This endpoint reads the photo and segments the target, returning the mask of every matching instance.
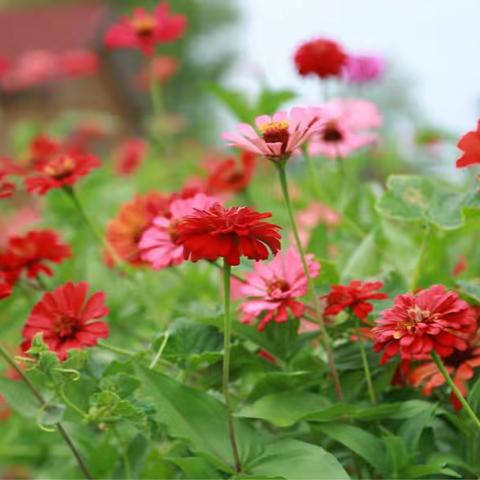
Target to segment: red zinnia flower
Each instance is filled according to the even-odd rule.
[[[461,150],[462,150],[463,154],[456,162],[456,167],[459,168],[471,166],[471,165],[480,164],[480,119],[477,125],[477,130],[466,133],[460,140],[456,146]]]
[[[50,292],[45,293],[42,298],[34,307],[23,329],[22,334],[24,338],[22,345],[23,352],[27,352],[31,346],[33,338],[39,333],[43,334],[43,340],[50,350],[55,351],[60,360],[66,360],[68,350],[82,348],[96,345],[99,338],[107,338],[109,331],[107,322],[97,320],[108,315],[108,310],[105,304],[105,293],[96,291],[87,301],[87,294],[89,287],[88,282],[80,282],[76,284],[70,282]]]
[[[5,179],[7,175],[5,172],[0,172],[0,199],[3,199],[11,197],[14,194],[15,190],[15,185],[12,183],[5,180]]]
[[[0,273],[0,300],[6,298],[11,295],[12,291],[12,286],[4,280],[2,280],[2,273]]]
[[[100,162],[95,156],[88,154],[84,155],[73,151],[69,153],[61,153],[39,163],[35,168],[35,173],[25,179],[25,184],[27,191],[37,193],[43,195],[52,189],[74,185],[81,177],[85,176],[93,169],[100,167]]]
[[[158,192],[152,192],[145,195],[135,197],[135,199],[122,205],[118,214],[107,226],[106,238],[111,247],[113,248],[120,259],[129,263],[134,266],[149,265],[141,259],[141,252],[139,248],[139,244],[144,232],[151,226],[154,219],[158,216],[164,216],[169,214],[169,208],[170,198]]]
[[[373,306],[367,300],[382,300],[388,298],[388,294],[381,292],[374,292],[384,287],[381,281],[373,282],[362,282],[359,280],[353,280],[347,285],[332,285],[331,290],[325,298],[327,303],[324,313],[326,315],[336,315],[346,309],[351,309],[354,315],[360,319],[364,320],[373,309]]]
[[[344,67],[347,61],[347,55],[339,44],[331,40],[322,38],[318,38],[305,43],[300,46],[295,53],[294,59],[297,70],[300,75],[304,76],[313,74],[323,79],[332,76],[341,76]]]
[[[473,378],[475,369],[480,367],[480,346],[478,346],[479,337],[475,334],[469,342],[467,348],[463,351],[455,351],[443,360],[445,367],[459,389],[463,396],[467,396],[467,381]],[[422,393],[427,396],[431,394],[433,389],[445,384],[445,379],[433,361],[428,361],[414,368],[407,377],[409,383],[415,387],[423,385]],[[462,404],[452,391],[450,399],[453,407],[458,410],[462,409]]]
[[[169,15],[169,4],[160,2],[151,14],[142,8],[136,8],[131,17],[124,17],[116,24],[111,26],[105,36],[105,42],[107,47],[112,48],[137,48],[143,51],[144,54],[149,55],[154,54],[154,46],[157,44],[173,41],[181,37],[186,26],[187,21],[185,16],[179,14],[175,15]]]
[[[213,169],[207,181],[206,190],[209,194],[216,194],[224,192],[232,192],[239,193],[245,191],[251,181],[256,165],[256,155],[250,152],[243,151],[240,158],[240,166],[234,157],[229,157],[224,160]]]
[[[147,151],[147,144],[142,138],[130,138],[123,142],[119,147],[115,153],[115,165],[117,174],[122,175],[129,175],[134,173],[139,169]]]
[[[2,260],[0,264],[6,264],[11,270],[19,272],[25,271],[27,278],[35,278],[42,273],[52,277],[53,273],[47,262],[59,264],[72,255],[70,247],[60,241],[58,236],[55,232],[48,230],[42,231],[30,231],[24,236],[16,236],[9,239],[5,253],[1,256]]]
[[[193,214],[184,218],[178,225],[178,242],[184,246],[184,254],[186,259],[190,259],[194,262],[203,259],[214,261],[220,257],[224,258],[229,265],[239,265],[241,255],[254,260],[264,260],[268,258],[269,249],[275,254],[280,248],[280,241],[279,226],[263,221],[263,219],[271,217],[271,213],[259,213],[249,207],[238,207],[226,208],[219,204],[215,204],[207,210],[198,210]]]
[[[382,312],[376,326],[372,331],[375,336],[375,342],[374,348],[377,352],[384,349],[384,353],[381,361],[382,364],[398,353],[402,359],[428,359],[433,350],[442,357],[447,357],[453,354],[455,350],[465,351],[468,347],[466,336],[476,330],[476,316],[474,310],[454,292],[445,290],[443,285],[434,285],[415,294],[411,293],[400,295],[395,298],[393,307]]]

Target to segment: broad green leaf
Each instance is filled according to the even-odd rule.
[[[185,440],[195,452],[206,455],[225,469],[230,470],[233,464],[233,458],[227,430],[227,417],[225,407],[221,402],[207,393],[189,388],[164,375],[138,365],[137,371],[142,383],[143,394],[153,400],[156,408],[156,417],[158,421],[166,425],[171,436]],[[251,455],[255,456],[257,445],[253,431],[244,423],[240,421],[235,422],[236,437],[240,452],[242,463],[247,462]]]
[[[386,451],[385,447],[382,441],[372,434],[360,428],[351,425],[336,423],[330,424],[321,424],[316,428],[354,452],[361,457],[380,472],[386,472],[386,463],[385,459]]]
[[[222,479],[223,477],[205,458],[199,457],[173,457],[167,459],[174,463],[186,474],[188,479],[195,479],[202,480],[207,478],[210,479]]]
[[[255,418],[266,420],[275,425],[281,427],[287,427],[292,425],[309,413],[320,408],[329,406],[330,402],[326,398],[316,394],[306,392],[287,391],[279,393],[276,393],[263,397],[252,404],[243,408],[237,415],[242,417]]]
[[[376,231],[371,231],[364,239],[353,252],[351,256],[348,259],[343,269],[342,276],[343,281],[356,277],[363,277],[376,274],[380,269],[380,263],[382,255],[382,250],[380,247],[380,239]]]
[[[215,84],[211,84],[207,87],[214,96],[222,102],[225,107],[241,122],[250,123],[253,119],[255,115],[254,114],[253,109],[249,100],[246,96],[244,92],[232,89],[228,89]]]
[[[260,93],[258,100],[255,107],[255,111],[256,115],[264,114],[271,115],[278,111],[284,103],[294,99],[297,95],[294,91],[285,89],[275,90],[264,88]]]
[[[142,471],[144,463],[149,451],[149,444],[146,438],[142,435],[136,435],[129,444],[127,450],[124,455],[119,456],[118,464],[112,476],[113,479],[137,479]]]
[[[423,410],[409,419],[400,426],[399,434],[403,439],[405,444],[411,452],[416,452],[419,444],[422,433],[424,429],[432,425],[434,418],[435,411],[437,408],[437,404],[433,404],[428,408]]]
[[[476,304],[480,304],[480,284],[477,279],[472,281],[464,280],[457,280],[457,284],[459,288],[459,293],[465,296],[471,301],[475,302]]]
[[[33,395],[23,382],[15,381],[1,377],[0,378],[0,393],[6,400],[10,407],[22,415],[28,418],[36,418],[40,407],[38,400]]]
[[[385,446],[387,455],[387,473],[393,478],[399,478],[399,474],[409,463],[409,456],[402,438],[394,435],[388,435],[383,437],[383,442]]]
[[[320,447],[315,445],[291,439],[279,440],[267,446],[263,454],[252,464],[248,465],[248,473],[252,474],[260,478],[283,478],[289,480],[313,479],[317,480],[324,479],[348,479],[349,476],[335,457]]]

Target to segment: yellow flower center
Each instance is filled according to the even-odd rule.
[[[47,175],[57,180],[61,180],[62,179],[69,176],[73,171],[75,167],[75,162],[72,157],[66,156],[61,156],[47,163],[43,168],[43,172]]]
[[[156,26],[156,22],[155,18],[151,15],[143,15],[132,19],[131,23],[137,35],[142,36],[148,36],[152,34]]]

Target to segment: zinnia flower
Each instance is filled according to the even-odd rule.
[[[0,199],[4,199],[9,198],[14,194],[15,190],[15,186],[13,183],[6,181],[7,173],[3,172],[0,171]]]
[[[312,137],[308,147],[309,154],[313,156],[324,156],[331,159],[344,158],[362,147],[375,143],[378,139],[378,135],[369,131],[380,126],[382,122],[382,118],[377,108],[372,102],[365,100],[342,100],[338,99],[327,102],[322,109],[324,121],[322,128]]]
[[[256,125],[258,132],[250,125],[243,123],[238,125],[236,132],[226,132],[222,136],[230,145],[256,154],[263,155],[274,161],[286,160],[304,144],[313,134],[321,129],[323,121],[320,109],[311,107],[305,108],[297,107],[288,112],[278,112],[271,117],[267,115],[263,115],[256,118]]]
[[[219,163],[212,171],[206,183],[206,191],[210,194],[229,192],[240,193],[246,190],[250,183],[254,173],[256,164],[256,155],[250,152],[242,151],[240,158],[240,163],[233,157],[229,157]]]
[[[411,293],[400,295],[395,298],[393,307],[385,310],[381,313],[381,318],[376,321],[377,326],[372,329],[375,336],[375,351],[385,350],[381,362],[384,363],[397,354],[403,359],[410,360],[416,359],[420,360],[428,359],[433,350],[441,357],[447,357],[453,354],[455,350],[464,351],[468,348],[467,336],[476,330],[476,316],[474,310],[454,292],[448,291],[441,285],[434,285],[415,294]]]
[[[373,305],[368,301],[373,300],[383,300],[388,298],[387,294],[382,292],[377,291],[385,286],[380,281],[372,282],[363,282],[359,280],[353,280],[347,285],[332,285],[329,293],[325,296],[326,304],[324,314],[328,316],[339,314],[342,310],[350,309],[355,316],[363,320],[367,318],[369,313],[373,310]]]
[[[473,335],[469,341],[466,349],[462,351],[456,350],[450,355],[442,359],[447,371],[452,377],[456,385],[464,397],[468,394],[467,381],[473,378],[475,373],[475,369],[480,367],[480,346],[478,345],[479,339],[478,335]],[[445,384],[445,379],[433,361],[428,361],[413,368],[407,377],[409,383],[415,387],[423,386],[422,393],[427,396],[431,395],[433,389],[437,388]],[[463,407],[460,401],[452,391],[451,394],[451,402],[455,409],[459,410]]]
[[[174,41],[182,36],[187,22],[186,17],[180,14],[170,15],[168,3],[159,3],[151,14],[142,8],[136,8],[131,17],[124,17],[116,24],[111,26],[105,36],[105,43],[108,48],[137,48],[143,51],[144,54],[149,55],[154,54],[154,48],[156,44]]]
[[[323,38],[318,38],[300,45],[296,51],[294,57],[295,65],[299,74],[303,76],[314,75],[322,79],[330,77],[337,77],[341,75],[344,66],[347,60],[347,55],[339,44],[331,40]]]
[[[464,153],[456,162],[456,167],[459,168],[468,167],[473,165],[480,164],[480,119],[477,125],[477,130],[466,133],[460,140],[456,146]]]
[[[247,275],[245,283],[241,283],[238,287],[238,294],[249,298],[241,304],[240,309],[242,313],[242,322],[251,323],[253,319],[262,318],[257,329],[262,332],[268,323],[273,321],[278,323],[287,321],[289,317],[289,311],[295,318],[300,318],[304,313],[306,308],[304,304],[296,299],[305,295],[308,290],[307,280],[299,253],[295,248],[291,247],[284,254],[278,253],[270,263],[258,262],[254,264],[254,271]],[[315,278],[320,273],[320,264],[313,259],[313,255],[307,255],[307,263],[311,278]],[[263,312],[265,315],[261,318]]]
[[[127,176],[136,172],[140,167],[147,151],[147,144],[142,138],[130,138],[121,144],[115,153],[115,166],[117,174]]]
[[[274,255],[280,248],[280,241],[279,226],[264,221],[265,218],[270,218],[272,213],[259,213],[249,207],[238,207],[226,208],[218,203],[206,210],[198,210],[193,214],[184,218],[179,224],[177,229],[178,235],[178,243],[184,246],[184,257],[195,262],[201,259],[214,261],[222,256],[228,265],[239,265],[241,255],[254,260],[264,260],[268,258],[270,249]]]
[[[41,274],[52,276],[53,272],[48,263],[53,263],[57,264],[61,263],[72,255],[70,247],[66,244],[62,243],[56,233],[50,230],[37,231],[29,231],[25,236],[15,236],[10,238],[5,251],[1,256],[0,264],[8,265],[11,271],[25,272],[27,278],[32,279],[37,277]]]
[[[113,248],[120,259],[134,266],[147,265],[141,258],[141,252],[138,245],[145,231],[151,226],[154,219],[158,216],[163,216],[168,215],[170,199],[166,195],[156,192],[151,192],[147,194],[136,196],[133,200],[122,205],[118,214],[107,226],[106,239],[111,247]]]
[[[2,279],[3,275],[0,271],[0,300],[1,300],[10,296],[12,292],[12,286],[4,280]]]
[[[108,309],[105,305],[105,294],[101,292],[96,292],[87,299],[89,286],[87,282],[80,282],[76,284],[70,282],[57,288],[53,291],[45,293],[42,298],[33,308],[22,331],[24,340],[21,346],[24,353],[29,350],[35,336],[41,332],[44,342],[51,351],[55,351],[59,359],[63,361],[67,358],[68,351],[72,349],[80,349],[96,345],[99,338],[107,338],[109,333],[108,323],[98,320],[108,315]]]
[[[92,51],[83,49],[71,50],[60,54],[58,58],[59,69],[60,73],[67,77],[77,77],[91,75],[97,72],[98,68],[98,59],[96,54]]]
[[[100,162],[95,156],[88,154],[84,155],[73,151],[70,153],[62,153],[53,156],[53,158],[40,162],[35,168],[35,173],[25,179],[25,185],[28,192],[36,193],[43,195],[52,189],[70,186],[74,185],[80,178],[86,176],[91,170],[101,166]]]
[[[384,58],[378,55],[348,55],[348,57],[344,68],[343,75],[349,83],[356,84],[362,84],[379,80],[383,76],[385,69],[385,62]]]
[[[142,252],[141,258],[151,264],[155,270],[179,264],[184,261],[184,251],[183,246],[178,243],[178,236],[177,227],[184,217],[192,214],[197,210],[205,210],[219,202],[216,198],[207,196],[201,192],[192,197],[187,199],[180,199],[172,201],[169,208],[169,217],[159,216],[153,220],[153,225],[145,231],[138,246]]]

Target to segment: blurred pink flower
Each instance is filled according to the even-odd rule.
[[[98,59],[96,54],[89,50],[72,50],[63,53],[58,56],[58,65],[60,73],[68,77],[75,77],[94,74],[98,69]]]
[[[274,161],[286,160],[306,142],[314,133],[319,131],[324,123],[321,110],[313,107],[296,107],[287,112],[278,112],[271,117],[267,115],[263,115],[256,118],[256,131],[251,125],[244,123],[238,124],[236,132],[225,132],[222,136],[230,145],[256,154],[263,155]]]
[[[156,217],[153,221],[153,225],[145,231],[138,246],[142,253],[141,258],[151,264],[153,269],[157,270],[182,263],[184,261],[183,252],[183,246],[177,242],[177,227],[182,218],[193,213],[196,209],[201,210],[205,210],[219,202],[217,198],[208,196],[202,193],[198,193],[191,198],[174,200],[170,205],[170,217],[160,216]]]
[[[299,319],[305,312],[306,306],[296,299],[307,294],[307,281],[299,253],[295,248],[291,247],[284,253],[278,253],[273,260],[267,263],[258,261],[254,265],[254,271],[248,274],[245,282],[240,285],[236,284],[236,293],[248,298],[240,306],[242,317],[241,322],[250,323],[255,319],[266,313],[257,327],[259,331],[263,330],[269,322],[286,322],[289,316],[289,312]],[[310,275],[313,279],[320,273],[320,264],[313,259],[313,255],[309,254],[307,260]]]
[[[346,64],[344,68],[343,75],[349,83],[356,84],[362,84],[379,80],[383,77],[385,70],[385,59],[379,55],[369,55],[366,54],[362,55],[349,55]]]
[[[310,238],[311,231],[320,224],[324,224],[328,227],[335,227],[341,223],[341,215],[326,204],[316,201],[312,201],[306,209],[299,211],[297,215],[297,220],[300,238],[302,245],[307,246]]]
[[[380,126],[383,120],[375,104],[367,100],[351,99],[335,99],[323,105],[323,114],[324,122],[321,130],[313,136],[308,148],[311,156],[324,156],[331,159],[344,158],[360,148],[377,142],[378,135],[369,131]]]
[[[136,172],[140,167],[147,152],[147,144],[142,138],[131,138],[126,140],[119,146],[114,155],[115,159],[115,168],[118,175],[128,176]]]

